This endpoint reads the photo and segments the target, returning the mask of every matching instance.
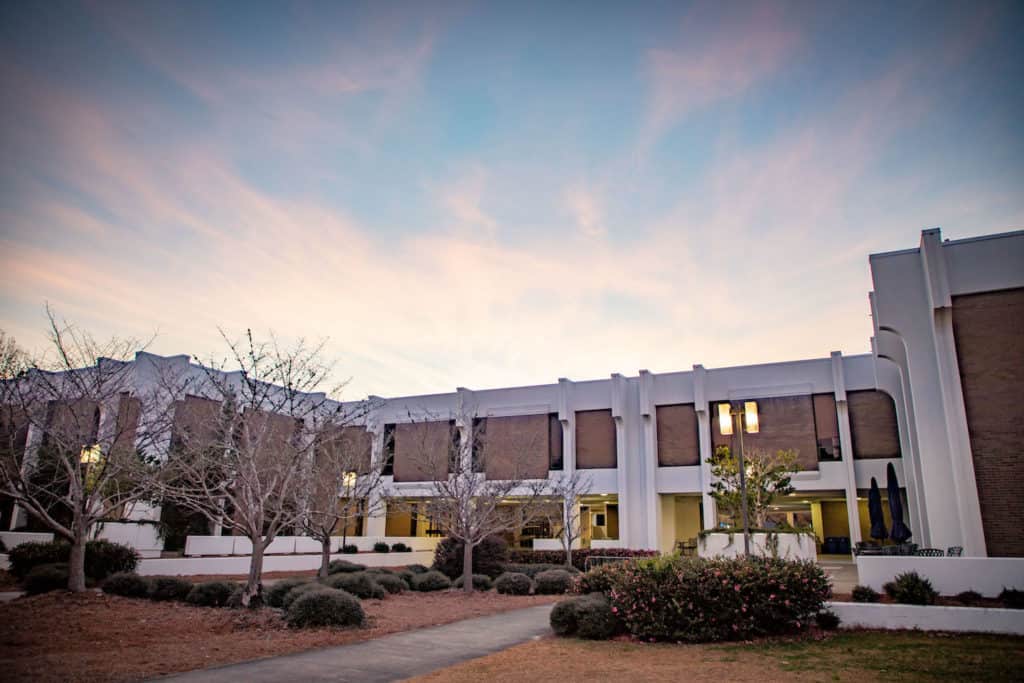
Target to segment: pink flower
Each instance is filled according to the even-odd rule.
[[[611,611],[615,614],[619,613],[617,607],[612,607]]]
[[[737,584],[734,586],[734,590],[737,592],[741,591],[740,590],[740,586],[741,585]]]

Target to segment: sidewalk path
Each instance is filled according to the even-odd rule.
[[[355,681],[370,683],[396,681],[430,672],[470,659],[481,657],[546,634],[550,633],[549,616],[552,605],[541,605],[387,636],[363,642],[185,673],[155,680],[178,683],[207,683],[233,681],[244,681],[248,683],[300,681],[304,682]]]

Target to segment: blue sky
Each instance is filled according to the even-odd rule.
[[[156,337],[151,351],[206,356],[219,351],[217,328],[272,330],[285,337],[327,338],[341,375],[353,377],[349,395],[392,395],[591,378],[625,373],[784,360],[869,349],[868,253],[915,246],[921,228],[940,226],[952,238],[1024,228],[1024,46],[1024,6],[995,3],[354,3],[5,3],[0,10],[0,151],[0,326],[31,348],[42,345],[43,303],[100,336]]]

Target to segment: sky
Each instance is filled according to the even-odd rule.
[[[45,344],[45,304],[92,335],[149,339],[152,353],[223,357],[219,330],[325,341],[339,378],[352,378],[344,397],[393,396],[599,378],[616,372],[669,371],[868,352],[871,333],[868,253],[918,246],[920,230],[940,226],[948,239],[1024,228],[1024,3],[894,3],[476,2],[442,3],[54,2],[7,2],[0,6],[0,325],[31,350]]]

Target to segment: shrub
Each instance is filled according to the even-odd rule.
[[[582,594],[597,593],[609,595],[615,578],[621,573],[621,564],[606,564],[595,567],[584,573],[579,575],[576,579],[575,592]]]
[[[358,564],[339,559],[329,563],[328,573],[332,574],[348,572],[359,572],[364,571],[367,569],[365,565]]]
[[[475,590],[488,591],[493,587],[493,583],[490,577],[482,574],[472,574],[472,585]],[[463,588],[464,584],[464,577],[460,576],[452,584],[454,588]]]
[[[438,571],[428,571],[428,572],[417,574],[413,577],[411,584],[412,590],[423,592],[430,592],[434,591],[445,590],[451,587],[451,580],[444,574]]]
[[[393,594],[397,594],[409,589],[409,584],[401,577],[395,574],[386,573],[374,576],[374,580],[388,593]]]
[[[815,620],[818,627],[823,630],[829,631],[837,629],[841,621],[839,616],[830,610],[825,610],[815,615]]]
[[[24,588],[27,595],[36,595],[52,591],[66,589],[69,578],[67,565],[63,563],[53,563],[34,566],[24,578]]]
[[[151,600],[158,601],[184,601],[193,588],[192,582],[175,576],[157,576],[151,578],[150,588],[148,596]]]
[[[278,608],[284,607],[284,601],[285,597],[293,588],[304,584],[309,583],[309,579],[302,577],[292,577],[281,579],[276,581],[265,591],[264,596],[265,601],[268,606]]]
[[[242,597],[244,590],[243,586],[239,585],[234,589],[225,606],[234,609],[240,609],[242,606]]]
[[[385,542],[376,542],[373,547],[374,552],[381,553],[386,553],[390,552],[390,546]]]
[[[361,626],[365,620],[365,614],[358,599],[342,590],[325,589],[321,591],[307,592],[296,599],[288,608],[286,617],[288,625],[294,628],[302,628],[332,626]]]
[[[1024,609],[1024,591],[1017,589],[1009,589],[1004,587],[1004,588],[998,597],[1004,607],[1011,609]]]
[[[879,601],[881,595],[876,591],[868,586],[856,585],[852,591],[852,598],[854,602],[865,603],[874,603]]]
[[[525,574],[533,579],[541,572],[552,570],[562,570],[567,571],[574,575],[582,573],[574,567],[570,567],[564,564],[533,564],[507,563],[503,566],[504,572]]]
[[[553,609],[550,616],[550,624],[556,634],[562,636],[576,635],[582,638],[595,639],[608,639],[620,629],[620,624],[607,598],[601,594],[595,593],[563,601],[557,604]]]
[[[134,572],[138,564],[138,556],[133,547],[101,539],[92,541],[86,543],[84,566],[86,576],[98,580],[102,580],[113,574],[123,572]]]
[[[411,571],[407,570],[399,570],[395,575],[402,579],[407,585],[411,587],[412,580],[417,574]]]
[[[421,574],[430,571],[427,567],[421,564],[412,564],[406,566],[405,569],[415,574]]]
[[[353,544],[346,544],[341,547],[341,552],[344,554],[357,554],[359,551],[357,546]]]
[[[70,554],[70,544],[58,542],[25,542],[11,549],[8,557],[11,573],[20,580],[25,578],[34,567],[67,562]]]
[[[535,578],[535,592],[538,594],[545,594],[549,595],[558,594],[563,594],[569,591],[573,585],[573,578],[571,574],[563,569],[552,569],[537,574]]]
[[[137,566],[138,558],[133,548],[105,540],[96,540],[86,542],[84,565],[86,576],[100,581],[113,573],[134,571]],[[24,578],[32,568],[43,564],[66,563],[70,560],[70,544],[58,541],[44,543],[36,542],[23,543],[10,550],[9,559],[11,572],[19,579]]]
[[[320,583],[311,581],[295,586],[285,594],[281,601],[281,605],[286,611],[298,599],[304,595],[311,592],[322,592],[332,590],[332,588]]]
[[[5,544],[1,538],[0,540],[0,553],[7,553],[7,548]]]
[[[322,580],[323,584],[335,589],[343,590],[361,599],[383,599],[387,593],[381,584],[376,581],[374,576],[365,572],[345,572],[332,575]]]
[[[102,589],[104,593],[135,598],[143,598],[147,597],[150,589],[151,582],[146,578],[134,573],[126,572],[120,572],[110,576],[103,582]]]
[[[934,603],[937,594],[929,580],[912,571],[901,574],[895,577],[894,581],[885,584],[884,588],[887,594],[895,601],[902,604],[923,605],[930,605]]]
[[[972,590],[968,590],[959,593],[955,596],[956,600],[963,604],[968,606],[977,604],[982,601],[983,596],[977,592]]]
[[[412,552],[413,549],[409,546],[401,542],[397,542],[390,547],[393,552]]]
[[[529,595],[533,587],[533,581],[526,575],[521,573],[507,572],[497,577],[494,583],[494,586],[498,593],[510,595]]]
[[[473,548],[472,556],[473,560],[473,573],[483,574],[493,578],[504,571],[503,565],[508,559],[508,547],[504,539],[499,536],[489,536]],[[450,578],[455,579],[463,574],[463,563],[464,543],[451,538],[445,538],[436,546],[433,568],[443,573]]]
[[[805,627],[824,606],[825,601],[831,596],[831,588],[827,577],[819,566],[809,561],[791,561],[775,558],[703,558],[670,556],[640,560],[622,565],[620,574],[614,578],[610,596],[612,607],[630,633],[641,639],[698,642],[744,639],[789,632]]]
[[[576,610],[577,599],[571,599],[558,602],[551,611],[549,619],[551,627],[555,634],[559,636],[567,636],[574,635],[577,629]]]
[[[188,603],[199,606],[212,607],[221,607],[226,606],[236,587],[234,583],[223,581],[212,581],[195,584],[185,598]]]
[[[586,564],[587,558],[594,556],[609,557],[638,558],[653,557],[659,555],[657,551],[627,549],[627,548],[583,548],[572,550],[572,565],[582,571],[587,569]],[[537,550],[510,550],[508,560],[513,563],[530,564],[547,564],[561,566],[565,565],[565,552],[560,550],[541,551]]]

